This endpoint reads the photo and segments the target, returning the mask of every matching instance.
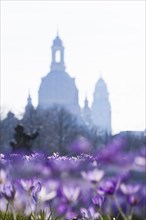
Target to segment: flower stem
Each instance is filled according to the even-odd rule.
[[[11,204],[12,209],[13,219],[16,220],[16,215],[14,207],[14,203],[12,201]]]
[[[116,196],[114,195],[113,197],[116,205],[118,209],[118,210],[122,216],[124,220],[128,220],[121,207],[118,201]]]
[[[100,215],[100,219],[103,220],[104,220],[101,214]]]
[[[9,203],[9,201],[6,206],[6,209],[5,214],[3,220],[7,219],[6,218],[6,215],[8,211]]]
[[[131,207],[130,212],[128,216],[128,220],[132,220],[133,213],[134,209],[135,208]]]

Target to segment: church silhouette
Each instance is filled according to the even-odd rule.
[[[63,107],[70,112],[80,117],[84,120],[86,124],[90,125],[94,125],[102,132],[106,133],[110,135],[111,133],[111,108],[109,100],[109,96],[107,88],[105,81],[101,78],[97,81],[93,95],[93,102],[90,109],[87,98],[85,98],[83,110],[79,105],[78,90],[75,82],[75,78],[72,78],[66,71],[64,60],[64,48],[63,43],[61,39],[57,33],[57,37],[53,40],[53,44],[51,48],[52,55],[52,59],[50,68],[50,72],[44,77],[42,78],[38,93],[38,110],[42,111],[51,107],[54,105],[59,105]],[[29,95],[27,104],[25,109],[29,108],[32,104],[30,95]]]

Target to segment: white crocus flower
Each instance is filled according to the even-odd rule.
[[[31,189],[33,185],[33,181],[31,179],[27,180],[25,180],[21,179],[20,181],[21,185],[26,192],[30,192]]]
[[[87,180],[91,182],[98,182],[102,179],[104,175],[104,171],[103,170],[95,169],[94,170],[86,172],[84,171],[81,172],[82,177]]]
[[[63,186],[63,193],[66,198],[71,202],[73,202],[77,201],[78,198],[80,193],[80,188],[76,186],[77,187],[67,186]]]
[[[57,192],[55,191],[57,190],[52,190],[48,192],[46,188],[43,186],[42,185],[41,191],[39,193],[39,200],[42,202],[48,201],[56,197]]]

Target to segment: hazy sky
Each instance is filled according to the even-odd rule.
[[[79,96],[80,104],[82,107],[86,92],[91,106],[95,84],[101,75],[107,83],[112,110],[112,126],[114,133],[123,130],[143,130],[145,127],[145,5],[145,1],[63,1],[1,1],[1,99],[2,113],[6,113],[10,109],[17,114],[22,114],[25,107],[29,89],[31,94],[34,106],[37,106],[38,91],[41,80],[50,70],[52,41],[55,37],[57,28],[59,29],[59,34],[65,47],[65,58],[66,70],[71,76],[76,78],[76,84],[79,90]]]

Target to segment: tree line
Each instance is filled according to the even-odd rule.
[[[103,147],[115,136],[110,136],[105,132],[100,131],[96,126],[87,124],[78,116],[72,114],[62,107],[58,105],[54,105],[54,106],[46,110],[35,109],[33,108],[29,109],[29,111],[25,112],[22,118],[18,119],[12,112],[8,112],[7,117],[0,121],[0,153],[11,153],[12,149],[10,144],[14,137],[15,128],[19,123],[23,126],[26,133],[30,134],[37,131],[40,133],[37,137],[32,143],[32,151],[37,152],[39,151],[49,155],[54,154],[52,153],[57,152],[61,155],[76,155],[80,153],[86,153],[90,154],[99,148]],[[135,137],[132,135],[126,135],[125,137],[127,142],[126,145],[128,151],[142,145],[143,141],[143,137],[139,138]]]

